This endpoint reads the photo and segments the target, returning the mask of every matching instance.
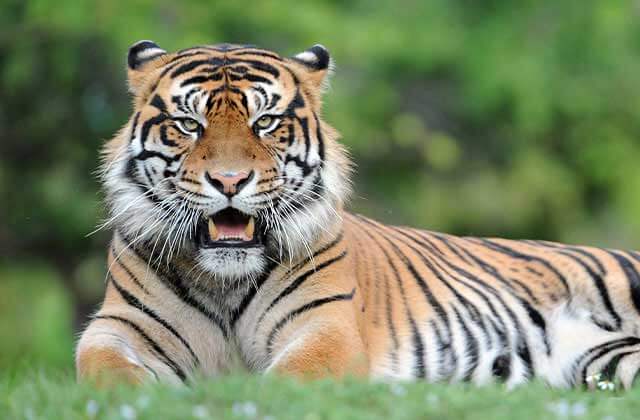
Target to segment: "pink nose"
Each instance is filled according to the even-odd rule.
[[[215,188],[226,196],[230,197],[240,192],[243,187],[247,185],[254,175],[254,171],[253,170],[249,172],[243,171],[226,171],[216,172],[212,174],[206,173],[205,176],[208,182]]]

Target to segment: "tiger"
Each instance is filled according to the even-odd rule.
[[[630,388],[640,368],[640,253],[543,241],[464,237],[399,226],[390,226],[346,210],[354,165],[336,130],[322,119],[322,102],[334,64],[327,49],[318,44],[290,58],[251,45],[221,44],[198,46],[170,53],[147,39],[130,46],[127,59],[127,82],[133,99],[133,113],[121,130],[104,146],[101,174],[109,216],[103,225],[114,230],[108,251],[105,298],[82,332],[75,351],[77,378],[102,384],[163,382],[178,385],[235,372],[284,375],[302,380],[352,377],[378,381],[422,380],[445,383],[499,384],[511,388],[535,379],[555,387],[593,387],[599,374]]]

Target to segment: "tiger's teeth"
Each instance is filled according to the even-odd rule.
[[[249,221],[246,226],[245,229],[245,233],[246,237],[250,240],[252,239],[254,234],[255,226],[254,218],[252,217],[250,217]]]
[[[215,240],[214,241],[218,239],[218,230],[212,218],[209,218],[208,223],[208,230],[211,240]]]

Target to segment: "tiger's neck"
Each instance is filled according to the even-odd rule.
[[[154,252],[153,241],[147,242],[132,240],[122,233],[115,231],[109,254],[109,275],[112,275],[112,270],[126,260],[132,266],[128,269],[130,276],[143,287],[153,291],[157,284],[162,284],[177,293],[194,298],[202,305],[217,313],[227,322],[231,322],[240,307],[246,305],[248,297],[254,295],[264,282],[275,272],[280,276],[286,277],[286,272],[295,272],[297,268],[309,264],[314,264],[315,257],[343,237],[343,217],[345,212],[338,208],[335,223],[320,230],[316,239],[297,255],[278,254],[277,250],[264,255],[267,260],[264,270],[256,277],[231,279],[216,278],[214,274],[205,272],[198,267],[194,249],[178,253],[168,261],[157,256]]]

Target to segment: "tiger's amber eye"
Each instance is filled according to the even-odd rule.
[[[256,121],[256,125],[260,128],[265,129],[263,128],[267,128],[272,124],[273,120],[273,117],[269,116],[262,116]]]
[[[184,129],[191,132],[196,132],[199,130],[200,124],[195,120],[190,118],[186,118],[181,121],[181,122]]]

